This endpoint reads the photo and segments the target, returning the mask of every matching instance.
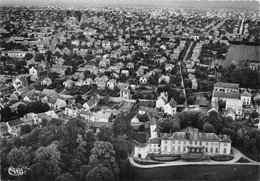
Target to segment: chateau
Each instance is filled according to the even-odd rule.
[[[134,157],[145,159],[147,155],[152,153],[163,154],[179,154],[194,153],[198,153],[208,155],[229,155],[231,152],[231,140],[225,135],[220,135],[218,136],[214,133],[204,133],[200,132],[195,128],[188,128],[186,132],[162,133],[158,136],[156,129],[156,125],[151,125],[150,129],[151,133],[151,136],[149,140],[146,144],[140,144],[135,146]]]

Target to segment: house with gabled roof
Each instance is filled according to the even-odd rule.
[[[66,105],[65,107],[64,114],[71,117],[77,117],[80,115],[80,111],[83,109],[83,106],[79,104],[80,105]]]
[[[8,122],[6,124],[8,128],[8,132],[13,135],[15,136],[19,136],[21,131],[21,126],[25,124],[25,122],[24,122],[19,118],[16,119]]]
[[[177,108],[177,102],[173,99],[171,99],[170,102],[167,103],[164,107],[164,113],[169,114],[167,115],[172,115],[176,114]]]
[[[93,97],[85,103],[84,102],[83,107],[85,110],[89,110],[97,105],[100,100],[100,97],[97,93],[97,95]]]
[[[164,108],[168,101],[168,96],[167,92],[162,92],[158,98],[157,97],[156,104],[156,108],[160,108],[164,109]]]

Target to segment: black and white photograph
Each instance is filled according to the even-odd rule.
[[[260,179],[260,0],[0,0],[0,171],[0,181],[208,181],[256,181]]]

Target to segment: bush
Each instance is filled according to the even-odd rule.
[[[179,155],[158,155],[156,156],[151,156],[151,159],[157,161],[167,161],[165,162],[170,161],[176,161],[181,159],[182,157]]]
[[[214,156],[210,157],[211,160],[218,161],[229,161],[233,159],[234,157],[230,155],[217,155],[219,156]]]

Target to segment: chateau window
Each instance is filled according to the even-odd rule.
[[[184,141],[183,144],[186,145],[186,141]]]
[[[227,146],[227,143],[224,143],[224,146]]]
[[[179,144],[181,144],[181,140],[179,140]]]
[[[173,153],[175,150],[175,146],[173,146],[172,149]]]
[[[167,151],[167,144],[164,148],[165,151]]]
[[[180,152],[181,147],[179,145],[178,148],[178,152]]]
[[[197,141],[195,141],[195,145],[197,145]]]
[[[215,153],[218,153],[218,148],[216,146],[215,151]]]
[[[208,145],[208,142],[206,142],[206,145]]]
[[[186,152],[186,146],[184,146],[183,149],[184,152]]]
[[[210,151],[212,154],[213,152],[213,148],[211,146]]]
[[[172,141],[172,144],[175,144],[175,141]]]
[[[199,144],[202,145],[202,141],[201,140]]]
[[[208,152],[208,148],[206,146],[205,151],[206,152]]]
[[[223,153],[226,154],[227,150],[226,152],[226,148],[224,148]]]

